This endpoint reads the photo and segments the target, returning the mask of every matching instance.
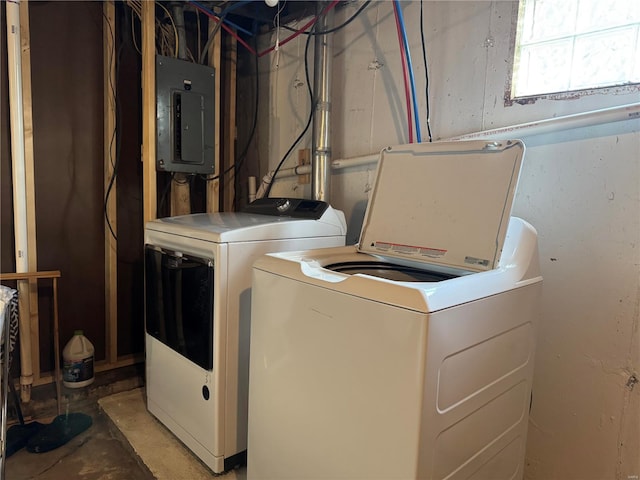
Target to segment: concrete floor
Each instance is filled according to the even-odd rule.
[[[151,480],[155,478],[138,458],[112,425],[106,414],[100,411],[96,403],[83,405],[79,408],[71,408],[70,411],[85,413],[92,417],[93,423],[91,427],[61,447],[46,453],[30,453],[24,448],[7,459],[5,478],[9,480],[112,480]]]
[[[246,468],[242,468],[217,476],[210,470],[146,410],[144,390],[139,373],[124,380],[109,382],[113,377],[96,378],[96,385],[84,392],[62,392],[62,410],[84,413],[92,417],[93,423],[89,429],[75,437],[65,445],[49,452],[36,454],[23,449],[7,459],[5,474],[7,480],[194,480],[217,478],[224,480],[246,480]],[[55,399],[37,400],[25,408],[26,421],[36,420],[42,423],[49,423],[56,414]]]
[[[203,480],[210,479],[214,476],[223,480],[246,480],[246,466],[217,476],[209,469],[167,429],[146,410],[146,401],[143,387],[101,398],[98,403],[103,410],[126,439],[133,450],[157,480]]]

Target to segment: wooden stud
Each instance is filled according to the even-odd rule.
[[[106,0],[103,4],[103,73],[104,77],[103,90],[104,146],[104,195],[109,195],[106,203],[105,234],[105,347],[107,362],[114,363],[117,359],[117,239],[113,236],[117,236],[117,204],[115,171],[117,134],[116,127],[116,99],[115,6],[113,0]]]
[[[220,146],[220,120],[221,116],[220,91],[221,39],[221,29],[219,29],[208,52],[208,62],[215,70],[214,117],[214,150],[215,154],[214,169],[214,175],[218,176],[222,173],[220,169],[222,164],[220,160],[221,149]],[[207,182],[206,195],[206,208],[207,212],[218,212],[220,209],[220,201],[219,194],[221,178],[217,178]],[[215,29],[217,22],[209,18],[208,29],[208,36]]]
[[[225,91],[224,99],[225,123],[224,128],[225,134],[223,140],[224,144],[223,148],[224,156],[222,163],[222,167],[225,171],[231,168],[235,162],[236,118],[236,87],[237,53],[237,42],[236,38],[229,35],[225,37],[225,79],[224,77]],[[224,211],[232,211],[234,207],[235,193],[235,179],[239,172],[237,171],[230,173],[223,180],[223,190],[224,194],[223,207]]]
[[[30,40],[29,17],[29,4],[26,0],[21,2],[19,7],[22,74],[22,97],[24,140],[25,184],[26,182],[27,257],[28,271],[37,271],[37,252],[36,229],[34,154],[31,75]],[[20,314],[29,326],[30,339],[21,339],[21,347],[24,342],[30,342],[30,348],[25,350],[31,353],[32,372],[36,378],[40,373],[39,327],[38,302],[38,287],[36,279],[31,279],[17,284],[21,299]],[[23,391],[23,400],[29,401],[31,393]],[[26,302],[21,301],[28,298]]]
[[[56,394],[57,402],[57,412],[59,416],[61,413],[61,388],[60,383],[61,379],[60,368],[60,352],[59,329],[58,304],[58,287],[57,283],[58,277],[53,277],[53,296],[54,304],[53,308],[54,312],[54,352],[55,360],[54,364],[55,374]]]
[[[191,187],[189,181],[190,176],[184,173],[172,173],[172,180],[170,184],[170,214],[173,216],[191,214]],[[184,11],[181,6],[180,11],[181,20],[176,23],[183,26],[178,28],[177,35],[180,39],[179,44],[179,49],[176,44],[176,53],[178,58],[182,60],[187,60],[186,50],[186,33],[184,27]],[[175,16],[175,9],[172,8]],[[178,43],[178,38],[175,39]]]
[[[28,0],[24,0],[20,3],[21,45],[22,73],[23,103],[24,142],[25,156],[25,165],[27,189],[27,212],[28,234],[28,263],[30,271],[37,271],[36,225],[35,214],[35,184],[34,161],[34,136],[32,106],[31,69],[30,44],[29,15],[29,5]],[[30,303],[31,313],[37,318],[38,309],[37,298],[37,289],[34,290]]]
[[[185,173],[173,173],[171,183],[171,204],[170,211],[172,216],[181,215],[185,215],[191,213],[190,196],[190,187],[188,177]]]
[[[156,153],[156,105],[155,82],[155,1],[143,1],[142,6],[142,108],[143,139],[142,150],[143,172],[143,220],[145,224],[157,217]]]

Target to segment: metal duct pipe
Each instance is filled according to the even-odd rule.
[[[177,41],[177,51],[176,53],[178,58],[183,60],[187,60],[186,37],[186,33],[184,17],[184,9],[181,3],[172,4],[173,15],[178,36]]]
[[[312,199],[317,200],[328,201],[330,197],[331,151],[330,138],[331,88],[331,66],[333,50],[333,41],[331,33],[326,35],[319,35],[315,36],[314,55],[314,101],[315,107],[313,121],[312,160],[312,176],[311,181]],[[333,22],[333,8],[321,17],[316,25],[316,31],[320,32],[328,30]],[[324,8],[324,2],[318,4],[319,9]]]
[[[185,173],[173,172],[173,178],[175,181],[170,180],[171,190],[170,215],[182,215],[191,213],[190,200],[191,194],[189,182]],[[183,3],[179,2],[171,3],[177,35],[176,54],[178,59],[188,61],[187,52],[186,34]]]

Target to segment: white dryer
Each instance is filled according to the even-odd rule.
[[[255,262],[253,272],[249,409],[248,480],[323,479],[512,479],[522,477],[533,368],[538,299],[542,280],[539,272],[536,231],[526,221],[509,216],[525,147],[520,141],[475,141],[398,146],[382,151],[376,179],[358,246],[267,255]]]
[[[251,270],[252,263],[260,256],[270,252],[339,246],[344,246],[346,230],[344,215],[323,202],[297,199],[261,199],[251,204],[244,212],[188,215],[155,220],[147,223],[145,231],[145,298],[146,393],[148,410],[166,426],[212,470],[219,473],[243,462],[246,458]]]

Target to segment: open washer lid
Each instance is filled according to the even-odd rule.
[[[525,148],[521,140],[503,141],[465,141],[401,145],[384,149],[380,155],[374,188],[366,212],[358,248],[361,252],[472,271],[483,271],[495,268],[501,254]]]

